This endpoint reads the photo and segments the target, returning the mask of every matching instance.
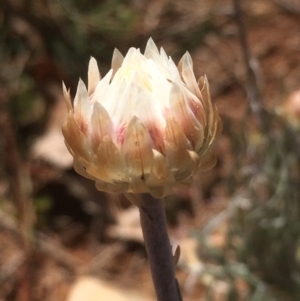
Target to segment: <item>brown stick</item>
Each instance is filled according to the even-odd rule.
[[[7,107],[8,100],[8,96],[5,92],[0,95],[0,130],[2,134],[5,160],[4,161],[10,183],[19,223],[19,227],[22,234],[22,241],[24,250],[26,253],[26,258],[22,266],[19,271],[19,285],[16,297],[16,301],[30,301],[32,298],[31,294],[32,290],[32,279],[31,275],[32,267],[32,263],[34,259],[32,245],[30,240],[30,236],[33,228],[34,218],[34,212],[31,201],[25,188],[25,179],[27,175],[26,170],[20,156],[16,139],[16,134],[14,129],[13,122]]]
[[[256,117],[259,125],[263,131],[267,132],[269,127],[268,120],[265,110],[262,105],[262,95],[260,87],[259,79],[258,64],[252,55],[250,49],[249,45],[247,32],[245,24],[243,15],[243,11],[241,7],[241,0],[232,0],[233,2],[234,10],[236,21],[238,28],[239,40],[241,47],[243,58],[247,76],[247,91],[248,97],[250,101],[250,107],[252,111]]]
[[[148,194],[143,196],[140,200],[132,200],[139,207],[142,230],[143,234],[150,267],[157,298],[158,301],[180,301],[181,298],[177,283],[175,276],[175,270],[171,246],[167,231],[167,226],[163,199],[155,199]],[[131,196],[125,195],[131,200],[136,197],[132,195]]]

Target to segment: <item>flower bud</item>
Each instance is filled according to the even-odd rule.
[[[98,189],[105,192],[134,193],[149,193],[158,198],[170,194],[174,186],[190,183],[192,174],[199,170],[207,170],[215,164],[215,158],[211,151],[211,146],[221,128],[221,122],[216,108],[211,102],[207,77],[201,77],[197,83],[193,71],[192,60],[189,53],[184,54],[177,68],[171,57],[167,56],[163,48],[158,50],[152,39],[148,40],[144,56],[139,49],[131,48],[124,58],[118,50],[114,51],[112,62],[112,69],[101,79],[96,60],[91,57],[88,70],[88,88],[80,79],[73,106],[69,92],[63,84],[63,89],[69,112],[68,118],[63,127],[63,133],[67,147],[74,158],[74,168],[78,173],[95,181]]]

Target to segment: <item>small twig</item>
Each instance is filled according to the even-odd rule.
[[[273,2],[283,9],[285,11],[291,14],[298,15],[300,15],[300,5],[299,0],[294,0],[290,1],[284,0],[270,0]]]
[[[25,174],[18,150],[13,123],[7,108],[7,100],[4,96],[0,98],[0,129],[3,134],[3,138],[5,162],[6,167],[10,182],[13,198],[17,211],[18,220],[20,224],[20,228],[24,231],[23,234],[24,234],[23,241],[26,246],[27,243],[27,234],[28,227],[31,227],[32,216],[33,214],[30,202],[28,200],[25,189],[24,180],[24,174]]]
[[[14,132],[13,121],[7,108],[8,94],[4,92],[0,96],[0,129],[2,133],[3,140],[5,161],[4,162],[9,180],[18,219],[20,229],[22,234],[21,238],[23,245],[22,247],[26,254],[26,259],[20,269],[20,280],[16,300],[25,301],[30,301],[31,299],[32,286],[31,279],[32,272],[30,270],[32,266],[31,264],[34,259],[30,236],[33,228],[34,218],[34,211],[32,207],[32,204],[25,187],[25,179],[27,175],[21,158],[17,144],[15,130]]]
[[[233,0],[234,9],[239,35],[239,39],[241,46],[243,58],[246,70],[247,78],[247,91],[248,97],[250,101],[250,106],[252,111],[257,118],[259,124],[264,131],[267,131],[268,127],[267,123],[266,113],[262,105],[262,98],[261,91],[259,86],[258,71],[257,61],[252,57],[249,46],[247,32],[243,17],[243,12],[240,4],[241,0]]]
[[[2,283],[4,282],[14,274],[23,264],[25,260],[25,258],[24,254],[17,254],[19,255],[14,255],[12,259],[11,259],[2,266],[0,272],[0,283]]]
[[[163,199],[155,199],[149,195],[144,194],[137,202],[136,198],[133,202],[138,206],[140,213],[141,224],[147,253],[152,276],[157,298],[158,301],[180,301],[181,299],[180,293],[175,275],[175,270],[171,245],[167,231],[167,226]],[[132,201],[133,195],[125,195]]]
[[[86,274],[95,272],[105,268],[106,267],[108,263],[110,263],[119,255],[126,249],[125,245],[119,242],[117,242],[107,247],[102,251],[101,251],[95,256],[84,266],[80,269],[81,274]]]
[[[34,247],[48,255],[50,257],[54,259],[70,271],[76,273],[77,269],[83,262],[80,261],[72,257],[69,252],[66,251],[62,246],[51,239],[41,232],[37,231],[36,234]],[[0,229],[2,228],[16,236],[18,240],[22,235],[16,221],[7,214],[0,210]]]

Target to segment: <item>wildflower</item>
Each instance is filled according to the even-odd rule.
[[[133,193],[149,193],[158,198],[169,194],[175,186],[190,183],[192,174],[199,170],[207,170],[214,165],[215,159],[211,151],[211,146],[221,127],[220,119],[216,108],[211,102],[207,77],[201,77],[197,84],[192,67],[192,60],[188,52],[183,56],[177,68],[171,58],[167,56],[162,47],[159,52],[152,39],[148,40],[144,56],[139,49],[131,48],[124,58],[118,50],[114,51],[112,62],[112,69],[101,79],[96,60],[92,57],[89,62],[88,75],[88,88],[80,79],[73,106],[69,92],[63,84],[64,96],[67,102],[69,112],[67,120],[63,127],[63,133],[67,147],[74,158],[74,168],[80,174],[95,181],[97,189],[108,192]]]

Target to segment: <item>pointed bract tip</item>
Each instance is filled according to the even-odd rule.
[[[97,62],[95,58],[91,56],[90,59],[88,69],[88,94],[90,95],[94,92],[97,85],[100,80],[100,73],[98,67]]]
[[[157,47],[155,43],[151,37],[150,37],[147,42],[144,54],[145,54],[146,57],[150,56],[150,55],[152,51],[158,54],[159,54],[158,48]]]
[[[64,99],[65,99],[68,111],[72,110],[73,109],[72,107],[72,103],[70,95],[70,91],[68,90],[67,89],[64,82],[62,80],[62,86]]]
[[[116,48],[115,48],[113,52],[112,61],[111,65],[112,65],[113,72],[113,76],[114,76],[118,69],[121,67],[124,60],[124,57],[120,51]]]

